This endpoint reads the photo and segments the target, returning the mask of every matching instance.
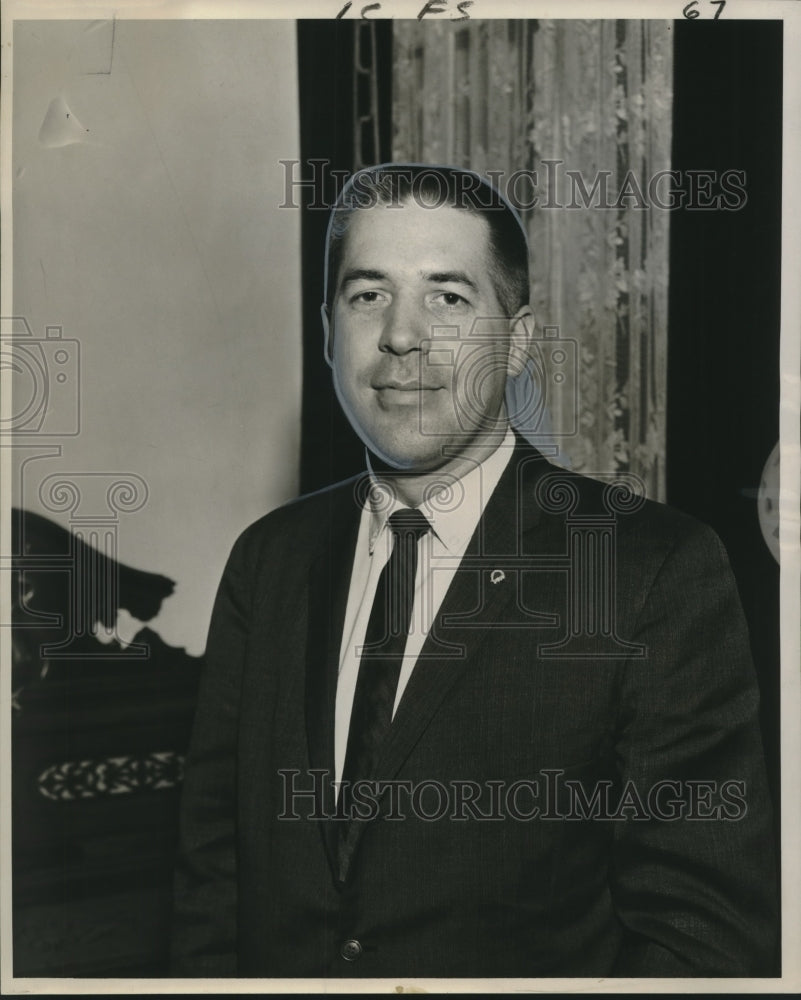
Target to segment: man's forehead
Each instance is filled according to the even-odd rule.
[[[409,201],[398,204],[373,206],[354,210],[343,233],[342,262],[366,255],[375,250],[390,253],[395,260],[413,254],[422,266],[426,257],[444,262],[459,260],[463,268],[469,260],[477,276],[487,271],[489,263],[489,225],[481,215],[448,205],[425,207]]]
[[[399,202],[379,203],[352,209],[346,231],[356,225],[366,228],[381,226],[395,227],[399,228],[421,226],[446,229],[469,227],[488,228],[486,221],[481,213],[449,203],[429,202],[414,198],[408,198]]]

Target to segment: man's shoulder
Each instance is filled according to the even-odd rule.
[[[529,501],[545,514],[561,519],[566,518],[589,526],[593,521],[600,527],[606,522],[614,526],[617,541],[635,549],[665,551],[687,544],[718,548],[721,542],[712,528],[695,517],[664,502],[649,498],[645,494],[645,486],[639,478],[629,473],[592,474],[566,469],[551,462],[532,449],[531,478],[523,474],[518,478],[522,488],[529,492]]]
[[[591,476],[558,467],[546,461],[529,481],[529,501],[539,507],[539,537],[534,536],[533,550],[556,555],[568,554],[589,572],[595,572],[605,564],[607,572],[615,574],[618,598],[625,606],[626,612],[637,618],[648,595],[655,593],[658,585],[672,598],[683,594],[683,606],[699,598],[699,587],[716,588],[719,593],[733,593],[730,560],[721,539],[712,527],[700,520],[665,503],[646,498],[635,478],[624,474]]]
[[[359,474],[348,479],[290,500],[263,515],[246,527],[241,534],[237,544],[245,544],[258,547],[280,539],[290,543],[314,537],[320,532],[330,531],[331,525],[346,519],[357,516],[361,507],[363,486],[366,476]]]

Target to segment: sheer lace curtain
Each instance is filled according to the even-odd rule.
[[[458,165],[494,175],[499,186],[520,208],[532,248],[531,299],[539,328],[529,370],[538,400],[517,421],[535,442],[557,442],[559,460],[586,474],[634,473],[642,479],[649,497],[664,498],[668,251],[669,212],[654,202],[666,203],[669,185],[672,85],[672,43],[669,21],[521,21],[491,20],[451,24],[444,22],[394,22],[393,159]]]

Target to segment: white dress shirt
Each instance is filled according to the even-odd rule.
[[[492,454],[463,477],[429,497],[419,508],[431,524],[432,530],[419,540],[412,618],[404,654],[393,711],[394,717],[428,633],[488,501],[510,459],[515,443],[514,432],[509,428],[503,442]],[[373,478],[373,488],[362,510],[347,603],[340,654],[335,716],[335,777],[338,789],[344,767],[351,713],[359,668],[361,651],[380,575],[391,554],[393,537],[387,524],[390,514],[405,505]]]

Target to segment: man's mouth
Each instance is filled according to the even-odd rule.
[[[374,383],[373,388],[377,390],[390,390],[398,392],[408,392],[437,391],[441,386],[422,383],[417,380],[411,380],[405,381],[394,379],[386,379]]]
[[[406,381],[398,379],[391,378],[378,380],[372,384],[379,406],[387,408],[418,409],[428,403],[442,387],[423,383],[416,379]]]

